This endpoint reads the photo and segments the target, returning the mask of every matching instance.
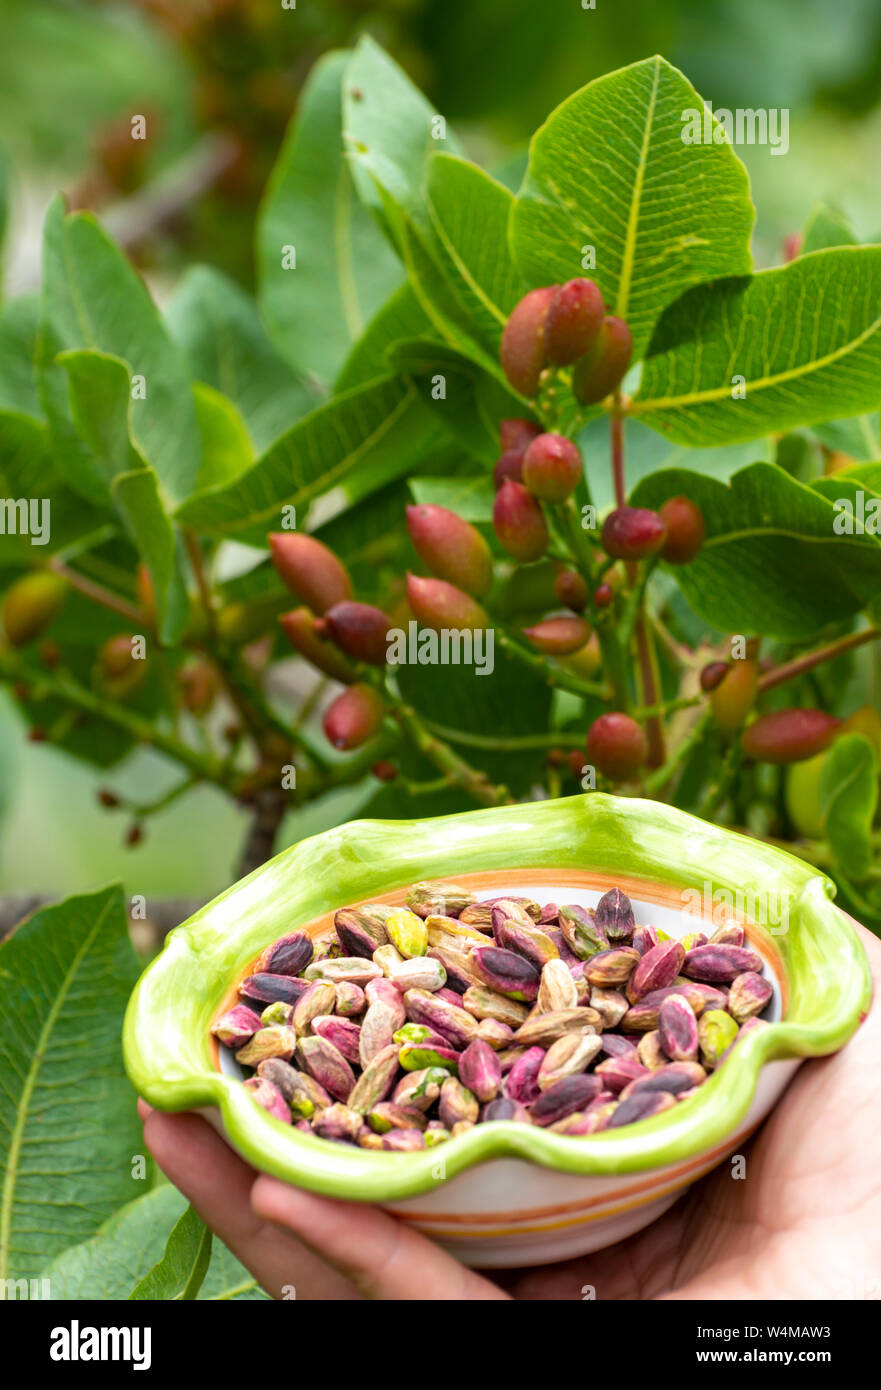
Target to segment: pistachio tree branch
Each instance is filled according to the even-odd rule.
[[[124,617],[138,629],[144,629],[149,626],[146,616],[142,610],[70,567],[59,558],[55,557],[49,561],[49,569],[59,575],[73,588],[94,602]]]
[[[609,687],[601,683],[589,681],[568,673],[552,665],[546,657],[523,646],[497,626],[495,633],[499,646],[514,659],[536,671],[549,686],[565,690],[578,695],[589,696],[607,701],[611,698],[612,692]]]
[[[871,627],[845,637],[773,668],[760,677],[758,683],[758,692],[763,692],[809,671],[818,665],[865,644],[881,638],[881,627]]]
[[[413,707],[401,698],[391,677],[386,675],[383,686],[392,717],[421,753],[455,784],[466,791],[482,804],[492,806],[512,803],[513,799],[506,787],[494,784],[487,775],[464,760],[443,740],[437,737],[425,723]]]
[[[211,782],[234,794],[237,789],[233,775],[216,759],[193,749],[181,740],[157,727],[141,715],[104,696],[96,694],[63,671],[48,672],[30,667],[6,647],[0,650],[0,676],[12,683],[24,683],[38,692],[55,697],[79,710],[122,729],[138,742],[152,746],[189,770],[199,780]]]
[[[553,731],[533,735],[513,736],[493,736],[466,732],[438,724],[430,720],[424,720],[426,727],[432,732],[451,742],[488,750],[503,751],[523,751],[559,747],[584,748],[584,735],[580,733]]]
[[[703,712],[690,731],[664,763],[650,774],[644,782],[644,790],[647,795],[654,796],[666,787],[678,769],[691,753],[701,742],[712,719],[712,712],[708,709]]]

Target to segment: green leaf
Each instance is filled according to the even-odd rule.
[[[41,418],[43,414],[37,389],[34,367],[39,327],[40,304],[38,296],[26,296],[9,301],[0,308],[0,408],[9,409]]]
[[[857,239],[846,219],[837,211],[822,204],[817,204],[812,210],[805,225],[802,243],[799,254],[805,255],[818,250],[857,244]]]
[[[35,1277],[47,1262],[70,1243],[88,1238],[135,1191],[130,1166],[142,1143],[133,1094],[123,1071],[120,1042],[123,1011],[140,968],[128,938],[123,894],[118,885],[90,894],[74,896],[37,913],[0,946],[0,1058],[3,1080],[0,1096],[0,1278]]]
[[[262,452],[317,404],[316,397],[273,345],[257,314],[253,301],[239,286],[211,266],[193,266],[186,272],[164,314],[170,331],[186,356],[192,377],[226,396],[243,421],[255,453]],[[323,333],[309,340],[312,347],[326,342]],[[276,286],[272,303],[277,307],[280,287]]]
[[[813,432],[826,448],[844,453],[861,462],[875,461],[881,454],[881,416],[877,410],[871,413],[815,425]]]
[[[495,491],[491,477],[483,475],[460,477],[421,477],[411,478],[409,484],[414,502],[420,505],[436,505],[448,508],[470,522],[491,523]]]
[[[425,200],[427,223],[402,216],[403,252],[410,281],[423,309],[438,335],[504,381],[498,358],[501,335],[508,316],[525,288],[508,250],[507,229],[514,200],[510,192],[468,161],[450,155],[438,154],[429,162]]]
[[[131,1300],[174,1300],[189,1301],[195,1298],[204,1280],[211,1258],[212,1234],[192,1207],[188,1206],[171,1231],[163,1257],[134,1288],[129,1296]]]
[[[458,143],[451,131],[437,139],[437,113],[396,63],[369,36],[362,36],[346,68],[343,83],[343,136],[355,182],[362,201],[376,212],[395,242],[400,245],[399,215],[402,211],[421,220],[425,218],[423,187],[427,161],[436,152],[459,153]]]
[[[187,1209],[186,1199],[170,1184],[164,1181],[128,1204],[110,1218],[91,1239],[66,1250],[42,1271],[42,1277],[49,1280],[49,1297],[53,1300],[89,1300],[112,1301],[127,1299],[134,1286],[141,1281],[162,1258],[170,1229]],[[267,1298],[252,1276],[216,1237],[207,1274],[197,1296],[198,1300],[261,1300]]]
[[[131,376],[144,377],[145,396],[131,400],[130,429],[133,446],[156,472],[166,505],[179,503],[190,494],[199,470],[199,438],[189,381],[185,366],[141,280],[124,256],[90,214],[78,213],[65,217],[62,201],[55,199],[47,215],[44,234],[43,299],[40,357],[44,403],[58,447],[67,459],[69,483],[89,498],[92,494],[92,471],[86,446],[78,438],[69,414],[66,373],[54,363],[59,352],[86,348],[123,360]]]
[[[714,628],[724,631],[794,640],[812,637],[827,624],[842,621],[862,609],[881,589],[881,539],[868,534],[840,535],[832,530],[836,514],[831,502],[772,463],[755,463],[734,474],[728,485],[683,469],[668,469],[650,475],[633,491],[632,505],[657,507],[673,495],[686,494],[702,509],[707,527],[707,540],[695,560],[675,570],[679,585],[692,608]]]
[[[684,76],[661,57],[653,57],[594,80],[561,104],[533,136],[527,177],[516,201],[512,224],[513,252],[530,285],[547,285],[584,274],[585,247],[595,247],[596,268],[588,272],[598,283],[610,313],[626,319],[634,336],[634,361],[642,357],[662,310],[691,286],[726,275],[751,272],[750,237],[754,216],[745,169],[728,144],[684,144],[684,112],[704,110],[703,101]]]
[[[0,567],[23,567],[32,565],[35,559],[55,554],[81,538],[100,532],[105,520],[81,497],[58,480],[49,447],[47,426],[30,415],[13,411],[0,410],[0,486],[5,499],[50,503],[48,543],[32,546],[30,534],[13,533],[4,513],[0,513],[6,531],[0,545]]]
[[[336,383],[336,392],[341,393],[389,373],[388,351],[394,344],[426,335],[431,331],[431,325],[411,286],[408,282],[396,290],[377,312],[345,361]]]
[[[181,511],[179,519],[205,532],[250,532],[257,537],[278,524],[282,505],[302,506],[337,485],[366,487],[369,492],[407,471],[419,454],[422,432],[413,428],[413,417],[422,409],[414,385],[396,377],[388,376],[337,396],[312,413],[279,440],[254,466],[230,485],[212,488],[194,497]]]
[[[839,864],[848,876],[859,880],[865,877],[872,862],[871,832],[878,801],[878,759],[871,741],[859,733],[848,733],[836,739],[827,753],[822,769],[820,791],[822,821],[825,835]]]
[[[401,280],[403,271],[368,210],[359,201],[343,151],[341,85],[350,54],[338,51],[324,56],[313,68],[270,180],[260,211],[257,228],[258,294],[262,315],[280,351],[298,372],[330,384],[370,318]],[[296,249],[296,268],[283,268],[283,249],[290,245]]]
[[[163,509],[156,476],[152,469],[138,469],[122,475],[114,480],[113,491],[114,502],[139,553],[150,574],[155,598],[159,635],[163,642],[173,644],[179,640],[186,628],[189,617],[189,606],[181,547],[171,522]]]
[[[881,247],[850,247],[817,252],[747,279],[732,279],[690,290],[665,313],[652,340],[632,412],[637,418],[680,444],[695,445],[725,444],[876,409],[881,391]],[[735,388],[745,379],[744,398]]]
[[[131,420],[130,375],[127,364],[116,357],[88,350],[62,353],[57,359],[69,375],[72,416],[82,437],[89,444],[95,491],[110,503],[122,521],[150,573],[155,595],[160,637],[167,642],[177,641],[186,626],[189,605],[178,557],[174,529],[164,505],[157,476],[132,445],[130,435]]]
[[[202,445],[202,461],[197,483],[197,491],[202,491],[209,487],[227,484],[245,472],[254,462],[254,450],[243,419],[233,402],[219,391],[202,382],[196,382],[193,388],[194,398]]]

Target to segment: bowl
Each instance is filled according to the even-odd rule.
[[[831,902],[834,885],[809,865],[771,846],[716,827],[658,802],[593,794],[414,821],[355,821],[300,842],[239,882],[171,933],[133,991],[124,1023],[124,1062],[136,1090],[153,1106],[166,1111],[198,1110],[254,1168],[331,1197],[380,1203],[469,1264],[486,1268],[551,1263],[615,1243],[661,1215],[688,1186],[741,1146],[778,1100],[803,1058],[828,1054],[843,1046],[869,1008],[870,970],[852,922]],[[675,936],[740,921],[775,987],[767,1027],[747,1035],[692,1097],[649,1121],[593,1135],[572,1137],[513,1122],[484,1123],[438,1147],[412,1153],[383,1153],[326,1141],[286,1125],[259,1108],[240,1084],[233,1059],[222,1058],[209,1029],[264,946],[287,931],[302,927],[315,937],[330,929],[336,908],[377,898],[402,903],[409,885],[422,878],[450,878],[486,898],[506,891],[592,906],[607,888],[618,885],[631,897],[638,922],[653,923]]]

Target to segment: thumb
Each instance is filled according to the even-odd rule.
[[[351,1280],[366,1298],[382,1300],[484,1300],[507,1299],[508,1295],[488,1280],[468,1269],[427,1239],[376,1206],[321,1197],[267,1176],[260,1176],[252,1187],[251,1200],[255,1213],[294,1234],[334,1268]]]

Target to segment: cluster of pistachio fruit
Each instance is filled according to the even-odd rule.
[[[732,923],[679,940],[650,925],[636,925],[632,903],[619,887],[604,893],[594,910],[509,895],[482,900],[453,882],[423,882],[413,885],[402,908],[378,902],[336,911],[333,932],[315,942],[298,930],[268,945],[239,987],[240,1002],[214,1021],[211,1032],[252,1074],[243,1083],[257,1104],[281,1121],[325,1139],[399,1153],[435,1146],[483,1122],[516,1121],[577,1137],[648,1119],[689,1099],[745,1033],[759,1028],[773,992],[760,956],[746,945],[742,926]]]
[[[356,601],[345,565],[315,537],[278,532],[268,538],[278,574],[304,605],[282,616],[281,623],[293,647],[319,669],[349,687],[329,707],[323,724],[329,740],[340,749],[354,749],[378,731],[385,713],[384,701],[362,667],[384,667],[392,618],[377,605]],[[622,576],[615,568],[619,561],[632,564],[657,557],[673,564],[689,563],[704,544],[705,524],[699,508],[686,497],[671,497],[659,511],[619,505],[606,517],[601,533],[588,541],[602,581],[591,587],[579,570],[558,561],[549,615],[521,632],[533,649],[554,661],[571,662],[574,671],[598,668],[596,624],[614,622]],[[514,308],[503,334],[500,362],[518,393],[534,397],[547,369],[572,364],[572,389],[581,403],[597,403],[617,387],[629,364],[632,342],[625,322],[606,315],[598,289],[591,280],[577,279],[563,285],[533,290]],[[519,567],[543,560],[553,542],[553,529],[585,474],[581,451],[570,437],[544,429],[533,419],[517,418],[500,421],[501,455],[493,471],[496,490],[491,523],[500,548]],[[406,575],[407,615],[431,630],[481,630],[494,625],[484,605],[496,579],[493,553],[481,530],[445,506],[424,504],[406,508],[409,539],[430,575]],[[633,775],[647,758],[645,730],[627,714],[611,712],[596,720],[588,737],[587,754],[603,774],[617,780]]]

